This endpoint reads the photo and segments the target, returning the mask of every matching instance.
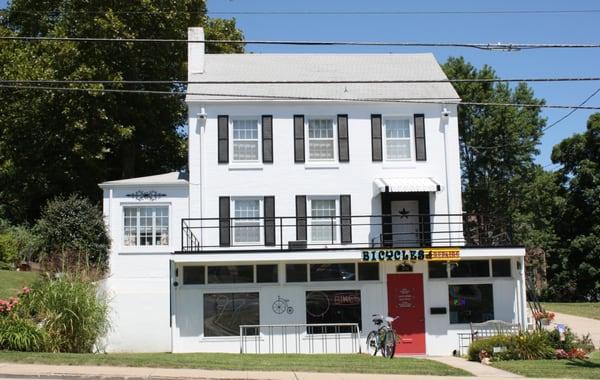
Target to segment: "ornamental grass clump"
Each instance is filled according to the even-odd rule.
[[[57,278],[48,277],[34,285],[32,289],[24,288],[18,297],[12,297],[9,301],[3,302],[0,314],[0,349],[23,351],[69,352],[74,353],[89,353],[95,350],[97,341],[106,334],[109,327],[108,318],[108,306],[106,300],[98,295],[97,288],[93,282],[73,275],[64,275]]]

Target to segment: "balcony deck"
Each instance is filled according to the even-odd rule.
[[[420,214],[411,216],[387,215],[367,215],[312,217],[279,216],[273,217],[247,218],[187,218],[181,220],[181,250],[174,253],[198,253],[264,251],[337,250],[385,248],[468,247],[514,247],[510,222],[495,217],[478,214]]]

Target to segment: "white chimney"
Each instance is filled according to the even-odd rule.
[[[192,74],[204,73],[204,66],[205,42],[192,42],[195,41],[204,41],[204,31],[202,27],[196,27],[192,28],[188,28],[188,80],[192,80]]]

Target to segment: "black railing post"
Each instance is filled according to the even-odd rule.
[[[330,217],[331,227],[331,240],[332,246],[334,243],[334,217],[332,216]]]
[[[283,251],[283,217],[279,217],[280,233],[280,250]]]
[[[184,228],[185,220],[183,219],[181,219],[181,239],[182,251],[186,251],[186,245],[184,241]]]

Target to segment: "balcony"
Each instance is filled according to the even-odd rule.
[[[259,218],[194,218],[182,219],[181,232],[182,248],[178,253],[200,253],[234,251],[280,251],[361,249],[406,247],[411,248],[473,246],[482,247],[513,246],[512,236],[510,223],[496,217],[477,214],[416,214],[412,215],[366,215],[315,217],[299,217],[291,216]]]

